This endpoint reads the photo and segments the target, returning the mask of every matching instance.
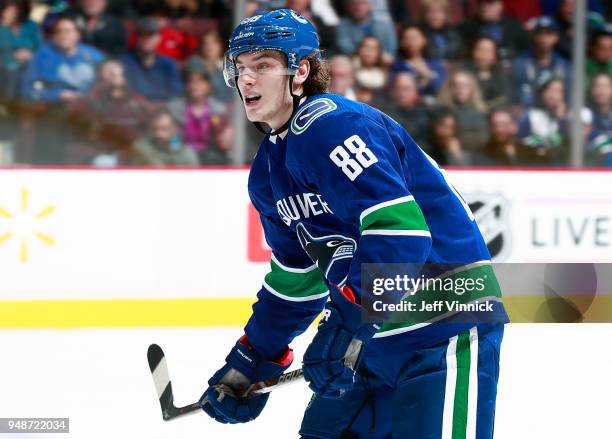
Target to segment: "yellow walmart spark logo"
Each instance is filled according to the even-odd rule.
[[[12,240],[18,239],[20,242],[20,247],[19,258],[21,263],[27,262],[29,257],[29,248],[31,240],[39,241],[49,247],[55,244],[54,238],[40,231],[40,226],[44,225],[43,220],[55,212],[55,208],[52,204],[38,211],[31,211],[29,207],[29,193],[28,189],[21,189],[21,204],[20,208],[10,210],[0,205],[0,225],[0,246]]]

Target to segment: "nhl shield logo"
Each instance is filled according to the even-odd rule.
[[[498,194],[486,194],[479,193],[475,194],[470,194],[465,197],[470,208],[473,213],[493,260],[498,262],[506,259],[510,250],[510,230],[508,218],[508,213],[509,203],[504,197]]]

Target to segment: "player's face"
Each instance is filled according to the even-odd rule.
[[[236,67],[239,75],[237,84],[241,92],[247,117],[252,122],[265,122],[273,128],[277,128],[285,122],[291,113],[292,105],[292,99],[289,93],[287,68],[282,54],[271,51],[240,54],[236,60]]]

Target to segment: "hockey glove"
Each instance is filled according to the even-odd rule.
[[[345,285],[344,289],[331,289],[331,300],[327,305],[315,336],[304,355],[303,362],[304,377],[309,383],[310,388],[315,392],[330,397],[341,397],[344,391],[348,391],[353,387],[356,371],[362,359],[364,346],[375,334],[378,326],[371,323],[365,323],[362,319],[363,308],[356,302],[354,294],[349,287]]]
[[[225,366],[218,370],[208,382],[209,387],[200,399],[199,404],[206,413],[219,422],[232,424],[249,422],[254,419],[260,414],[269,398],[269,394],[254,395],[248,396],[246,394],[251,384],[275,378],[279,376],[289,367],[293,360],[293,352],[289,347],[277,362],[265,361],[250,345],[246,336],[243,336],[236,344],[227,357]]]

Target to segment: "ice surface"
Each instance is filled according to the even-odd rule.
[[[169,422],[162,422],[159,405],[146,360],[147,346],[154,341],[164,348],[173,384],[176,404],[183,405],[195,401],[204,389],[207,379],[222,363],[223,359],[241,332],[240,328],[224,329],[73,330],[48,330],[0,331],[0,417],[70,417],[70,438],[88,439],[103,438],[198,439],[296,438],[303,411],[311,394],[304,383],[287,387],[273,393],[266,409],[257,421],[244,425],[220,425],[199,413]],[[495,439],[533,438],[582,439],[612,437],[609,421],[609,397],[612,393],[610,366],[612,362],[612,324],[552,325],[522,325],[507,326],[503,347]],[[311,336],[311,332],[297,339],[294,348],[299,360]],[[11,435],[11,437],[60,438],[64,435]]]

